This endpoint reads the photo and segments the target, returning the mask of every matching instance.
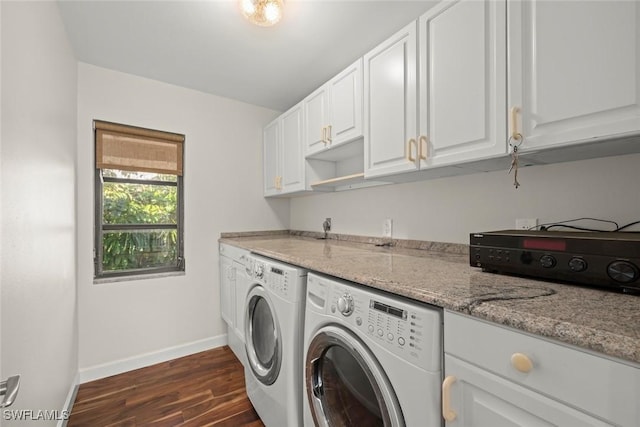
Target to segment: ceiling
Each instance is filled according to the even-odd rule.
[[[284,16],[276,26],[268,28],[254,26],[241,15],[237,0],[123,1],[59,0],[58,5],[78,61],[161,81],[281,111],[288,109],[366,52],[417,17],[436,2],[424,0],[398,1],[285,0]]]

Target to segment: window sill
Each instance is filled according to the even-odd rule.
[[[184,276],[186,271],[173,271],[169,272],[155,273],[124,276],[114,277],[93,278],[93,284],[98,284],[120,282],[124,282],[141,280],[162,278],[178,276]]]

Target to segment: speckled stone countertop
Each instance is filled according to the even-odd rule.
[[[526,279],[488,273],[469,266],[467,245],[406,241],[394,241],[395,247],[381,247],[374,245],[386,242],[367,238],[350,238],[340,235],[332,235],[326,240],[318,240],[315,233],[279,231],[267,233],[223,233],[220,242],[244,248],[260,255],[413,299],[563,342],[631,362],[640,363],[640,296],[628,295],[575,286]]]

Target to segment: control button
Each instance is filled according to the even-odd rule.
[[[476,254],[475,257],[476,260],[480,260],[481,259],[481,255],[480,254]]]
[[[387,334],[387,338],[389,341],[393,341],[394,337],[395,336],[391,333],[389,333]]]
[[[533,260],[533,258],[531,252],[527,251],[523,251],[521,254],[520,259],[523,264],[530,265]]]
[[[569,262],[568,265],[571,271],[577,272],[581,272],[586,270],[587,268],[587,263],[584,259],[576,257],[572,257]]]
[[[356,324],[359,326],[363,325],[362,324],[362,319],[361,317],[357,317],[356,320]]]
[[[607,268],[607,272],[610,278],[617,282],[622,283],[629,283],[633,282],[637,280],[640,273],[637,267],[632,263],[628,261],[622,261],[618,260],[611,263]]]
[[[333,305],[331,307],[331,312],[334,313],[336,312],[336,307],[337,306]]]
[[[374,326],[370,324],[368,326],[368,331],[371,333],[375,332],[374,331]]]
[[[352,314],[354,310],[354,304],[353,299],[350,294],[346,293],[344,295],[338,298],[338,309],[344,316],[348,316]]]
[[[404,338],[403,337],[399,337],[398,339],[398,343],[400,346],[404,346],[406,342]]]
[[[540,263],[543,268],[551,268],[555,266],[556,264],[556,259],[551,255],[546,254],[548,255],[543,255],[540,259]]]
[[[378,329],[377,332],[378,336],[382,337],[384,334],[384,333],[382,329]]]
[[[262,278],[264,275],[264,265],[259,263],[256,263],[255,268],[255,276],[258,278]]]

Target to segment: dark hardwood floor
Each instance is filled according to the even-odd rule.
[[[264,427],[246,395],[243,367],[229,348],[226,346],[80,385],[68,424],[69,427],[81,426],[100,427],[169,426],[202,427],[206,426],[227,427],[243,426]]]

